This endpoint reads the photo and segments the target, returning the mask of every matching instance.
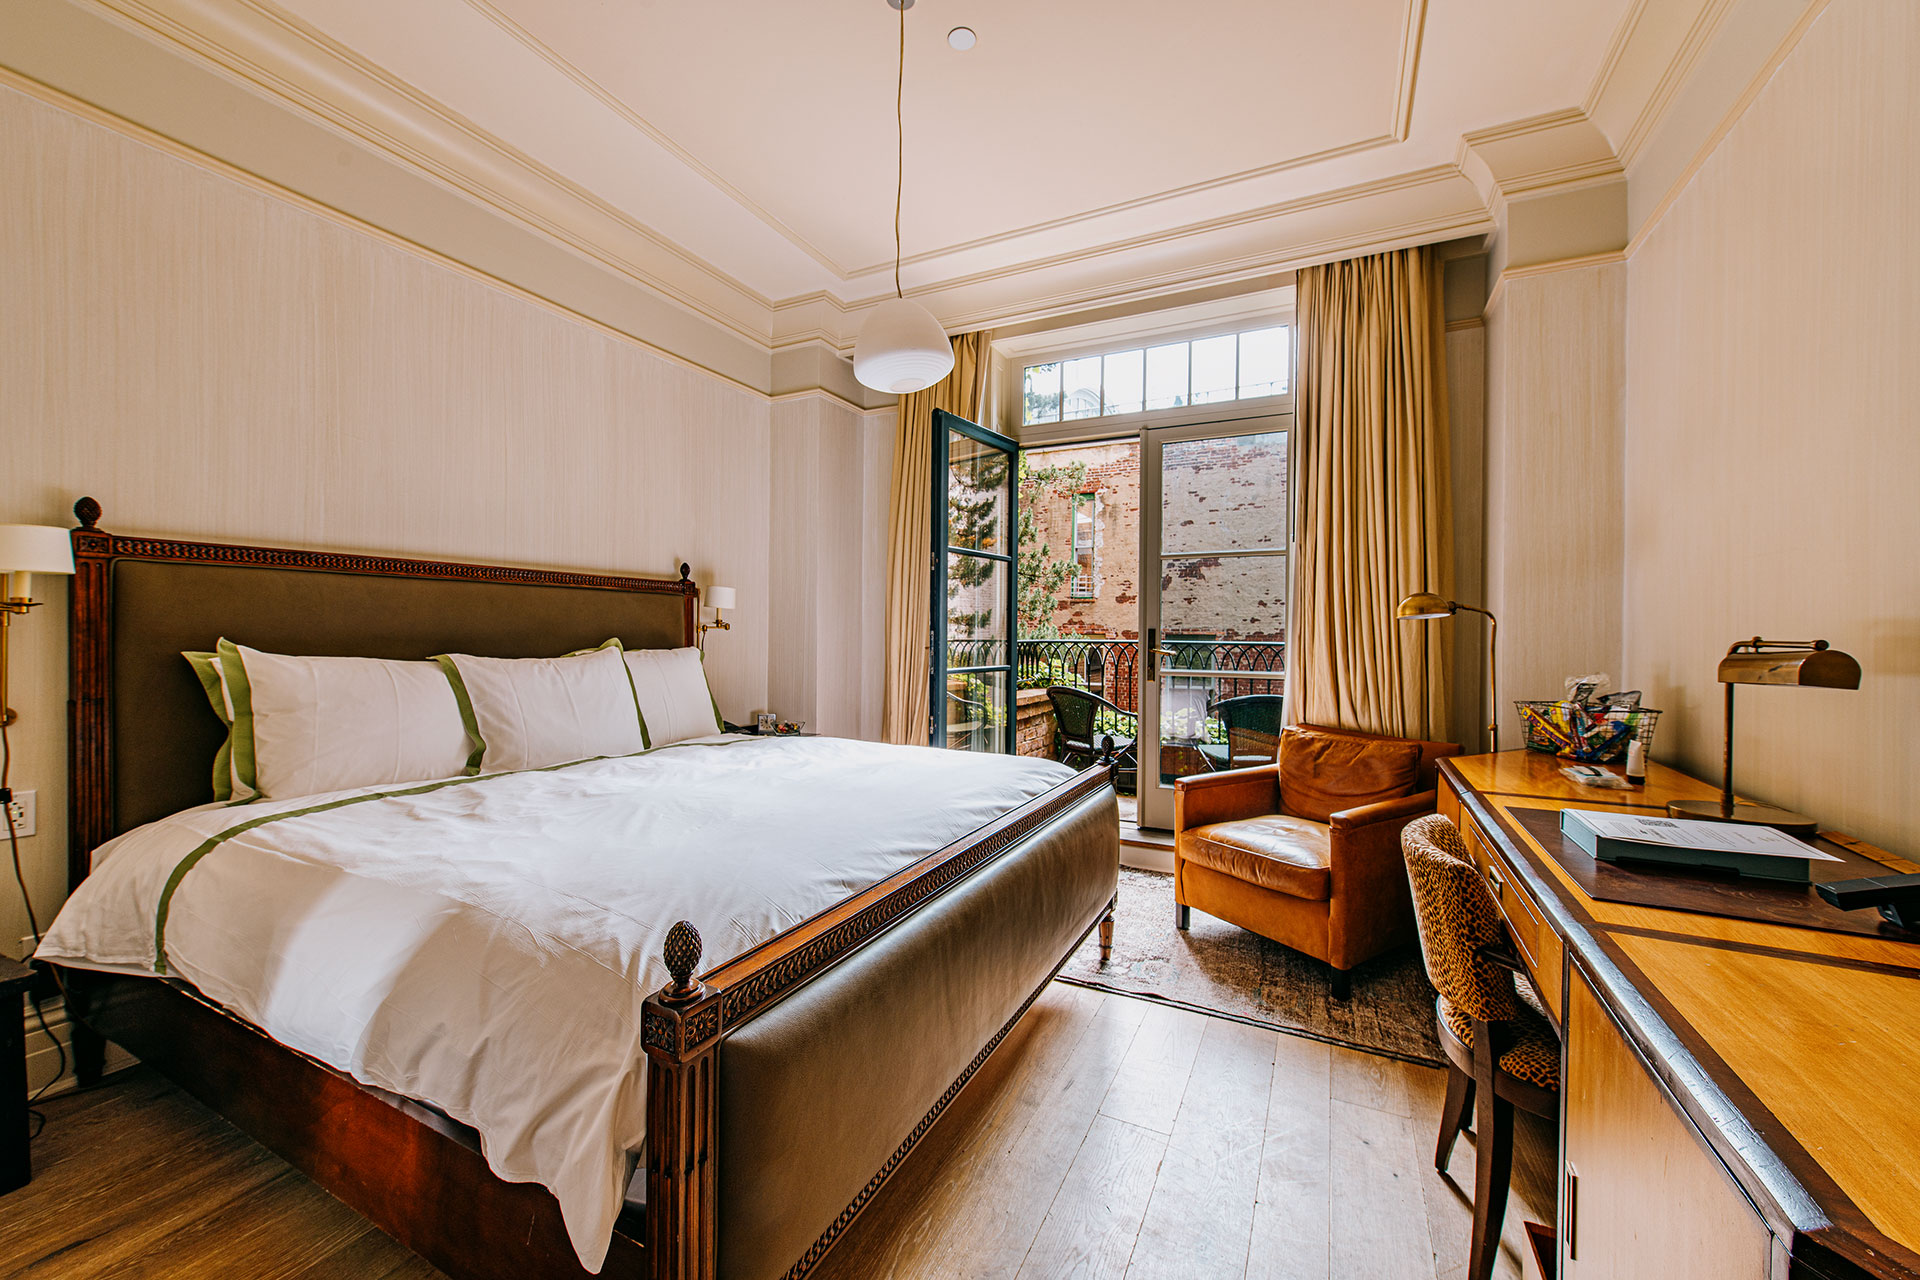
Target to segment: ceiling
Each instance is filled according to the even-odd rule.
[[[1711,11],[1715,0],[1221,0],[1178,7],[1146,0],[920,0],[906,16],[904,284],[956,330],[1255,277],[1360,249],[1468,234],[1490,226],[1486,197],[1461,170],[1463,136],[1541,117],[1593,116],[1611,77],[1649,98],[1671,63],[1626,54],[1637,31],[1680,49],[1692,29],[1671,14]],[[844,351],[865,306],[892,292],[895,68],[900,18],[883,0],[196,0],[94,0],[97,4],[457,187],[469,195],[773,348],[818,339]],[[954,52],[944,36],[961,23],[979,33],[977,48]]]

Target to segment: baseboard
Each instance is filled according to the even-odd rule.
[[[1139,838],[1129,831],[1123,831],[1120,853],[1121,866],[1142,870],[1170,874],[1173,870],[1173,849],[1170,842],[1163,843],[1149,838]]]
[[[46,1025],[43,1029],[30,1004],[26,1007],[25,1018],[28,1095],[48,1098],[70,1091],[78,1085],[73,1070],[71,1042],[71,1025],[62,1002],[57,998],[41,1002]],[[138,1064],[138,1059],[110,1042],[106,1047],[105,1071],[110,1074]]]

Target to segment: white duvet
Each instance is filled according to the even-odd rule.
[[[190,810],[122,835],[95,852],[94,868],[57,917],[36,955],[76,965],[176,974],[285,1044],[380,1088],[425,1101],[476,1129],[495,1174],[551,1188],[583,1265],[599,1271],[644,1127],[645,1078],[639,1016],[644,998],[667,981],[661,945],[673,921],[692,920],[706,942],[703,969],[742,952],[1008,811],[1070,775],[1054,762],[825,739],[718,737],[554,769]]]

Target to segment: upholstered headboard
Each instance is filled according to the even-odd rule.
[[[551,656],[618,637],[630,648],[666,648],[692,644],[695,632],[695,588],[684,565],[677,581],[119,536],[98,529],[99,503],[83,498],[76,506],[71,634],[71,881],[85,878],[93,849],[120,832],[212,798],[210,769],[224,733],[180,651],[210,649],[220,637],[274,652],[415,659],[450,651],[500,657]]]

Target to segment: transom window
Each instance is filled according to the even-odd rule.
[[[1210,337],[1129,349],[1026,366],[1023,377],[1023,425],[1064,422],[1285,394],[1289,389],[1291,358],[1291,327],[1282,325]]]

